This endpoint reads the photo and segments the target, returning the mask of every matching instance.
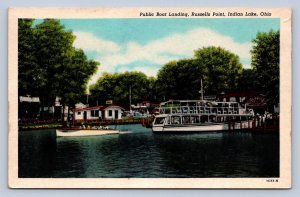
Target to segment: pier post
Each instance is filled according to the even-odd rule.
[[[262,127],[262,125],[263,127],[262,122],[263,124],[261,116],[259,116],[259,126]]]

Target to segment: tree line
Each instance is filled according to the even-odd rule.
[[[154,91],[156,80],[154,77],[147,77],[143,72],[132,71],[134,72],[116,73],[104,73],[98,80],[96,84],[90,86],[91,98],[91,102],[94,104],[104,104],[108,100],[113,100],[113,102],[124,106],[129,106],[129,98],[131,92],[131,97],[132,105],[142,101],[147,100],[153,101],[156,100]]]
[[[203,88],[205,91],[205,95],[215,95],[223,91],[231,91],[238,90],[242,91],[253,90],[261,91],[265,94],[270,106],[279,104],[279,31],[271,31],[269,32],[259,32],[253,41],[253,47],[251,51],[252,60],[251,61],[251,68],[247,69],[243,67],[238,56],[223,48],[213,46],[200,48],[194,51],[194,57],[189,59],[183,59],[171,61],[162,66],[158,73],[156,78],[153,77],[149,78],[144,74],[139,72],[128,72],[121,74],[109,74],[107,73],[100,77],[96,84],[90,87],[93,101],[97,100],[102,104],[107,100],[114,100],[115,102],[128,105],[129,103],[129,88],[132,87],[132,93],[133,103],[149,100],[157,103],[171,99],[200,99],[199,91],[201,88],[201,78],[203,82]]]
[[[200,83],[202,78],[205,95],[214,95],[223,91],[240,90],[246,91],[255,89],[265,93],[268,99],[268,105],[278,104],[279,98],[279,31],[271,31],[267,32],[260,32],[253,40],[251,69],[244,69],[238,56],[224,48],[212,46],[200,48],[194,51],[194,58],[170,61],[161,67],[156,77],[148,77],[142,72],[108,73],[104,73],[97,82],[89,87],[91,95],[89,101],[90,105],[103,105],[107,100],[111,100],[115,103],[125,106],[129,106],[129,93],[131,89],[131,100],[133,104],[146,100],[158,103],[170,99],[199,99]],[[41,107],[48,106],[53,106],[56,97],[60,97],[61,105],[73,108],[77,102],[84,102],[89,79],[96,71],[100,63],[93,60],[89,60],[82,50],[75,48],[73,44],[75,37],[71,31],[66,30],[64,26],[60,24],[59,20],[46,19],[38,23],[31,19],[18,19],[18,90],[20,96],[28,95],[40,97]]]

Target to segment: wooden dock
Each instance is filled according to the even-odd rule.
[[[152,123],[154,119],[153,117],[148,117],[150,118],[142,118],[141,121],[142,126],[143,126],[147,128],[151,128],[152,127]]]
[[[234,121],[228,122],[228,130],[234,131],[237,130],[241,131],[242,130],[256,132],[279,132],[279,117],[276,117],[271,119],[267,119],[259,117],[255,117],[254,119],[250,120],[248,120],[245,124],[245,120],[244,122],[236,122]]]

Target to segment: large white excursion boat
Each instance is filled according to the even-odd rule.
[[[252,128],[251,121],[253,117],[253,111],[246,109],[246,106],[242,107],[238,102],[220,102],[201,100],[175,100],[161,103],[159,109],[159,115],[155,116],[155,118],[152,124],[152,131],[155,133],[182,132],[201,132],[218,131],[227,130],[248,129]]]

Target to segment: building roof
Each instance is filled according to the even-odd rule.
[[[35,97],[25,96],[21,96],[19,98],[21,103],[22,102],[34,102],[39,103],[40,101],[39,97]]]
[[[149,101],[143,101],[142,104],[146,104],[155,105],[159,105],[159,104]]]
[[[221,98],[232,97],[252,97],[260,95],[263,96],[261,92],[259,91],[252,90],[248,91],[231,91],[223,93],[218,94],[217,97]]]
[[[103,106],[102,110],[106,110],[106,109],[114,107],[112,108],[120,108],[122,110],[126,110],[122,107],[117,105],[106,105],[108,106]]]
[[[103,106],[93,106],[91,107],[81,108],[77,108],[76,107],[75,112],[82,111],[86,111],[90,110],[99,109],[103,108]]]

